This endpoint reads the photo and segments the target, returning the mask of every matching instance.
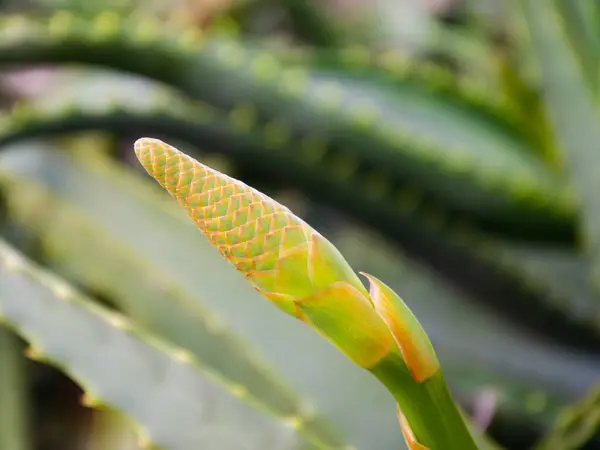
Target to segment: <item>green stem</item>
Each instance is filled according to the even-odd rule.
[[[406,369],[406,364],[397,354],[385,359],[370,371],[388,388],[396,399],[401,410],[408,422],[418,442],[432,450],[477,450],[477,446],[463,418],[450,393],[441,371],[423,383],[416,383]]]

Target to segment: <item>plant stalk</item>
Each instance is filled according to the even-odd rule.
[[[432,450],[479,450],[469,430],[449,391],[441,370],[427,380],[417,384],[406,370],[406,366],[398,353],[386,358],[370,371],[387,387],[397,401],[401,411],[407,420],[418,442]]]

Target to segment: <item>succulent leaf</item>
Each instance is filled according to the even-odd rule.
[[[573,56],[577,61],[585,81],[594,94],[598,94],[598,46],[597,25],[596,21],[600,13],[598,3],[586,1],[580,2],[564,2],[560,1],[555,3],[556,13],[554,17],[560,21],[560,26],[564,31],[565,37],[573,50]]]
[[[593,95],[597,80],[598,58],[596,54],[594,61],[593,83],[586,82],[586,72],[582,64],[578,64],[578,56],[585,57],[583,53],[577,53],[568,36],[568,30],[561,14],[559,4],[570,3],[553,0],[541,4],[520,0],[531,38],[541,70],[545,101],[555,128],[555,132],[562,146],[573,183],[580,198],[582,219],[581,232],[584,247],[590,260],[591,277],[596,288],[600,293],[600,202],[596,201],[599,186],[597,168],[600,162],[597,144],[600,138],[597,103]]]
[[[307,161],[301,158],[306,150],[303,141],[289,148],[289,154],[266,152],[257,134],[236,132],[234,124],[209,105],[187,103],[179,97],[170,96],[166,99],[157,98],[152,111],[140,116],[125,99],[115,98],[104,113],[98,113],[83,101],[58,105],[56,109],[32,108],[22,117],[16,111],[0,125],[0,142],[4,143],[29,137],[86,129],[126,130],[130,128],[156,132],[194,143],[210,142],[213,147],[207,149],[225,154],[243,165],[250,155],[257,159],[268,158],[274,163],[264,165],[271,180],[281,175],[310,196],[330,203],[396,239],[410,251],[412,242],[434,240],[449,255],[458,253],[461,260],[468,259],[498,280],[492,280],[496,285],[518,287],[518,291],[499,298],[505,310],[539,324],[546,324],[553,334],[561,333],[561,338],[581,342],[596,342],[600,327],[596,318],[600,313],[596,297],[585,281],[585,261],[571,248],[530,242],[522,244],[480,233],[473,227],[465,228],[462,218],[457,219],[427,200],[420,198],[419,193],[407,186],[383,186],[373,198],[368,181],[369,173],[357,173],[344,183],[332,183],[336,167],[329,159]],[[576,278],[559,276],[566,269]],[[494,293],[484,292],[484,298],[494,298]],[[414,234],[403,235],[403,230],[413,230]],[[545,227],[536,234],[544,233],[549,228]],[[173,107],[166,109],[166,101]],[[533,311],[533,304],[540,309]]]
[[[89,406],[109,405],[121,411],[143,427],[143,432],[155,446],[171,449],[207,448],[256,449],[271,448],[280,450],[320,448],[303,443],[295,432],[282,422],[272,421],[236,397],[234,388],[206,368],[200,366],[191,354],[154,337],[119,314],[110,312],[84,296],[62,280],[35,265],[5,242],[0,240],[0,315],[31,343],[33,351],[27,352],[30,357],[57,365],[85,389]]]
[[[501,125],[483,118],[468,107],[439,96],[430,86],[433,82],[411,80],[403,71],[393,74],[398,83],[375,83],[369,77],[296,64],[283,65],[263,47],[246,47],[236,40],[199,39],[189,30],[181,36],[160,26],[151,38],[140,41],[135,32],[149,27],[144,20],[104,16],[89,21],[65,14],[37,22],[24,19],[7,18],[1,30],[8,34],[19,30],[1,46],[0,65],[34,61],[72,62],[105,65],[110,54],[118,55],[111,60],[112,68],[137,73],[177,87],[193,98],[211,103],[223,113],[232,114],[247,105],[256,113],[265,140],[270,150],[281,150],[295,139],[320,138],[350,150],[354,159],[358,156],[395,182],[411,182],[429,197],[445,203],[451,210],[470,214],[486,225],[500,224],[503,230],[544,228],[562,236],[571,232],[576,209],[565,180],[532,155],[526,141],[510,133]],[[348,173],[353,174],[359,165],[349,165]],[[119,57],[125,51],[131,58]],[[215,89],[227,85],[230,89]],[[158,53],[168,59],[157,58]]]

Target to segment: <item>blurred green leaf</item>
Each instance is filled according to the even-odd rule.
[[[579,63],[580,69],[589,89],[598,94],[598,75],[600,56],[598,53],[598,31],[597,27],[600,16],[600,8],[597,1],[593,0],[586,0],[576,2],[562,1],[555,1],[554,6],[555,10],[554,19],[558,21],[556,23],[561,29],[564,37],[568,40],[575,57]]]
[[[593,198],[595,125],[597,76],[599,6],[593,1],[525,4],[535,50],[545,50],[539,72],[527,42],[519,36],[514,42],[520,52],[501,62],[518,89],[491,92],[470,76],[497,72],[487,62],[485,36],[454,40],[455,34],[438,36],[440,46],[461,60],[468,75],[462,79],[443,69],[371,47],[320,50],[255,41],[247,35],[238,40],[207,36],[140,15],[140,20],[107,11],[89,20],[64,12],[47,19],[2,18],[0,65],[7,67],[16,63],[89,63],[117,71],[101,90],[87,75],[66,79],[54,91],[55,107],[23,107],[0,121],[0,142],[81,130],[106,130],[108,135],[159,135],[184,141],[197,156],[216,152],[230,159],[243,180],[271,189],[299,188],[313,201],[323,202],[384,233],[385,241],[373,240],[361,230],[346,232],[346,221],[329,223],[317,211],[318,221],[335,230],[327,235],[358,270],[367,270],[388,281],[405,298],[431,335],[454,392],[479,414],[481,397],[493,393],[498,408],[492,417],[511,427],[510,437],[530,428],[545,429],[565,402],[583,395],[597,377],[600,361],[588,348],[600,343],[600,297],[588,281],[590,265],[572,244],[572,231],[583,216],[586,234],[599,240]],[[208,248],[196,245],[197,236],[148,184],[79,143],[74,154],[37,151],[33,142],[0,156],[0,164],[20,186],[6,189],[21,236],[43,237],[48,267],[110,302],[151,331],[161,329],[172,343],[186,347],[237,386],[246,379],[249,390],[284,416],[312,409],[331,417],[334,430],[360,448],[386,450],[400,441],[399,431],[384,393],[292,323],[268,315],[267,306],[235,281]],[[164,82],[194,98],[210,102],[196,104],[170,95],[154,97],[155,85],[144,85],[133,76],[126,95],[112,95],[124,70]],[[594,433],[595,412],[558,421],[557,432],[575,443]],[[259,348],[306,402],[300,400],[246,348]],[[315,435],[337,442],[318,417],[309,424]],[[538,97],[540,80],[555,130],[549,127]],[[554,151],[556,134],[570,165],[566,174]],[[143,243],[176,230],[172,243],[160,242],[150,250]],[[512,38],[522,20],[518,13],[505,23]],[[421,264],[402,256],[392,242],[399,242]],[[514,175],[518,165],[532,170],[524,179]],[[543,163],[531,153],[548,151],[552,154]],[[570,184],[574,184],[584,201],[574,202]],[[229,341],[230,328],[248,342]],[[530,329],[544,329],[553,341],[541,338]],[[497,165],[510,154],[511,164],[503,168]],[[491,235],[490,229],[512,237]],[[499,82],[494,76],[481,81]]]
[[[515,315],[529,314],[536,324],[568,324],[562,335],[593,342],[600,329],[597,297],[581,281],[586,269],[585,262],[567,246],[503,240],[480,232],[472,227],[465,228],[462,223],[422,198],[417,191],[406,188],[393,189],[378,177],[379,172],[358,173],[342,184],[337,176],[339,159],[309,160],[302,159],[302,149],[289,148],[290,156],[264,148],[264,140],[252,133],[236,132],[236,122],[231,123],[209,105],[186,102],[173,94],[144,97],[147,109],[137,110],[132,100],[108,95],[90,98],[80,97],[76,90],[73,103],[51,102],[41,107],[24,107],[17,109],[3,121],[0,138],[4,143],[29,137],[78,130],[98,129],[152,132],[180,138],[187,142],[211,145],[206,151],[217,151],[231,157],[247,173],[257,169],[256,175],[275,184],[284,183],[299,187],[312,198],[327,202],[400,240],[411,252],[413,243],[432,241],[445,250],[446,255],[467,260],[511,289],[510,298],[501,301]],[[569,277],[562,277],[560,272],[569,266]],[[460,270],[460,265],[452,264],[453,268]],[[124,183],[117,177],[114,183]]]
[[[23,343],[9,330],[0,324],[0,449],[5,450],[30,450],[32,444],[29,427],[30,397],[28,392],[29,384],[27,366],[27,362],[23,353]]]
[[[581,204],[583,245],[590,259],[593,281],[600,289],[600,202],[596,199],[599,186],[597,168],[600,163],[600,154],[596,146],[600,139],[600,131],[597,108],[589,84],[586,84],[585,73],[577,62],[578,57],[585,58],[580,49],[573,47],[570,43],[559,4],[556,0],[550,0],[545,3],[521,1],[537,57],[541,67],[545,99],[558,136],[565,152],[573,184],[577,189]]]
[[[0,32],[8,36],[1,47],[0,64],[36,62],[75,62],[106,66],[142,75],[171,84],[194,98],[208,102],[233,117],[242,116],[240,126],[258,130],[270,150],[282,150],[295,140],[314,139],[327,142],[329,147],[343,148],[346,153],[346,164],[340,166],[342,178],[355,175],[358,167],[354,162],[358,158],[378,171],[380,177],[393,183],[411,184],[427,195],[445,203],[449,209],[470,213],[473,217],[510,228],[518,217],[518,229],[544,224],[548,230],[558,229],[563,232],[571,226],[574,212],[566,183],[527,150],[528,143],[467,107],[435,94],[435,79],[421,83],[406,82],[403,69],[397,75],[398,83],[377,83],[348,71],[291,64],[282,66],[276,58],[256,44],[245,46],[239,41],[218,38],[201,40],[191,31],[175,33],[148,20],[123,19],[106,13],[89,22],[64,13],[36,22],[21,18],[6,18]],[[156,34],[141,41],[138,32],[151,28]]]
[[[86,391],[86,403],[92,406],[105,405],[115,407],[140,424],[143,438],[156,446],[176,449],[201,448],[305,449],[318,447],[308,446],[300,441],[295,432],[283,422],[273,421],[236,398],[234,386],[228,385],[207,368],[201,367],[190,353],[168,345],[146,333],[123,316],[108,311],[83,296],[64,282],[38,267],[4,242],[0,242],[0,309],[3,319],[11,323],[31,344],[28,354],[34,359],[52,362],[81,383]]]
[[[597,434],[600,429],[600,386],[596,385],[583,399],[561,412],[557,419],[554,427],[535,448],[538,450],[552,450],[556,449],[567,450],[576,450],[584,447]]]

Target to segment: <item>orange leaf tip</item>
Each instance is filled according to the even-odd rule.
[[[438,372],[440,368],[437,357],[428,337],[421,325],[408,307],[396,293],[384,283],[371,275],[361,272],[370,282],[369,294],[375,310],[387,326],[395,341],[414,380],[419,383],[424,382]]]

